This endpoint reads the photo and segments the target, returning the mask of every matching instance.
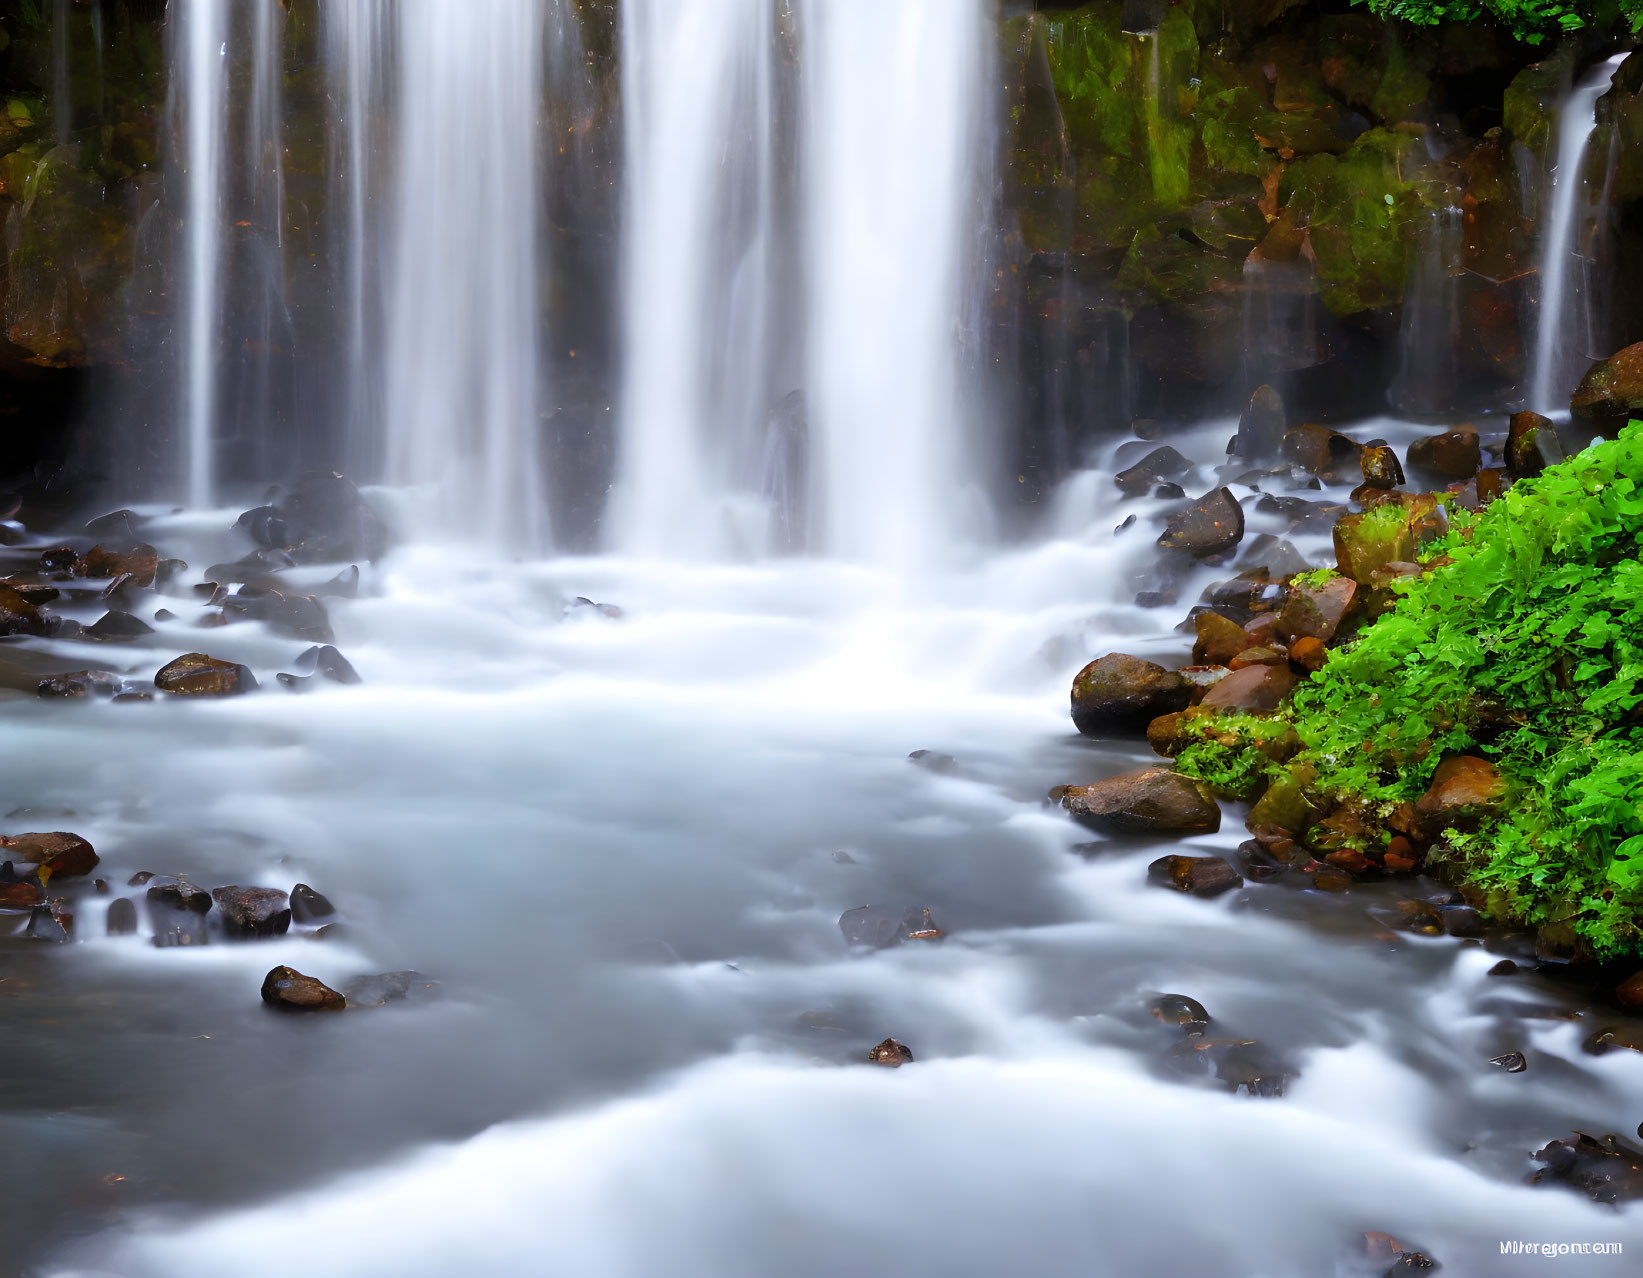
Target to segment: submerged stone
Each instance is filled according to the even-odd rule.
[[[1148,866],[1149,879],[1158,884],[1180,892],[1206,898],[1210,898],[1243,885],[1243,877],[1230,863],[1219,857],[1172,854],[1159,858]]]
[[[913,1062],[914,1056],[910,1049],[893,1038],[887,1038],[870,1050],[867,1058],[870,1063],[891,1068],[897,1068],[904,1064]]]
[[[943,934],[927,908],[910,906],[900,907],[866,905],[845,911],[839,918],[839,926],[847,944],[887,949],[905,940],[938,940]]]

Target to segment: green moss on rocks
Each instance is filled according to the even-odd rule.
[[[1314,155],[1289,167],[1280,186],[1280,197],[1307,227],[1325,302],[1332,312],[1342,315],[1395,305],[1402,297],[1414,219],[1424,208],[1418,183],[1421,161],[1416,137],[1382,128],[1365,132],[1341,156]]]

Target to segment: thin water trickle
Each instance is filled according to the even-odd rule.
[[[176,7],[174,38],[181,51],[178,63],[183,71],[176,93],[180,94],[187,189],[184,331],[180,397],[187,500],[194,507],[207,507],[213,503],[215,470],[214,445],[218,407],[219,324],[223,303],[220,280],[227,73],[227,11],[224,0],[188,0]]]
[[[1581,290],[1570,282],[1571,273],[1579,268],[1580,201],[1587,191],[1582,179],[1582,165],[1595,122],[1595,103],[1608,88],[1616,69],[1627,55],[1618,53],[1587,74],[1571,91],[1561,106],[1551,169],[1548,175],[1551,199],[1542,201],[1544,227],[1540,244],[1540,295],[1529,380],[1528,407],[1540,413],[1566,412],[1576,377],[1584,370],[1583,360],[1591,355],[1585,345]]]

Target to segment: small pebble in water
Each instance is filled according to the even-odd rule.
[[[1509,1073],[1516,1073],[1523,1072],[1526,1068],[1526,1059],[1522,1053],[1512,1052],[1491,1059],[1489,1063],[1498,1067]]]

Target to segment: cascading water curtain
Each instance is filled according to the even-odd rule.
[[[544,108],[542,75],[545,7],[541,0],[424,0],[398,21],[397,173],[392,203],[393,245],[387,267],[384,415],[389,479],[407,485],[439,485],[444,505],[438,522],[451,531],[526,550],[545,547],[550,528],[542,473],[538,221],[543,199],[538,134]]]
[[[622,17],[623,101],[626,146],[622,296],[625,373],[622,384],[618,479],[611,517],[614,544],[639,553],[685,555],[721,552],[738,531],[737,506],[756,506],[757,457],[770,398],[768,347],[772,240],[772,5],[769,0],[627,0]],[[762,542],[763,530],[746,529],[746,541]]]
[[[214,435],[217,415],[219,340],[222,298],[219,287],[223,210],[222,168],[224,159],[227,101],[228,0],[178,0],[171,9],[172,64],[174,68],[172,109],[183,136],[181,155],[187,190],[182,273],[184,283],[179,398],[182,450],[180,464],[187,501],[197,508],[213,504],[215,483]]]
[[[380,428],[384,403],[381,375],[384,324],[382,236],[377,233],[385,201],[382,193],[389,162],[385,120],[392,65],[394,9],[389,0],[330,0],[322,10],[329,102],[329,182],[331,287],[343,344],[343,401],[335,410],[343,438],[339,453],[356,476],[381,475],[385,445]]]
[[[976,197],[979,165],[985,163],[990,5],[981,0],[803,0],[800,6],[804,114],[802,182],[807,213],[808,331],[815,545],[844,558],[907,567],[940,556],[963,533],[975,497],[967,482],[971,438],[966,418],[967,320],[980,285],[983,205]]]

